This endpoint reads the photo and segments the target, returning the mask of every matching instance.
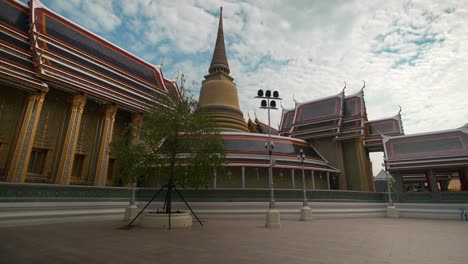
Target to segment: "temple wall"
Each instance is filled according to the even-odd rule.
[[[268,169],[266,168],[256,168],[246,167],[245,171],[246,187],[247,188],[268,188],[268,182],[269,184],[268,177]]]
[[[338,141],[333,138],[318,138],[309,141],[331,165],[341,170],[340,176],[339,174],[334,183],[332,175],[330,178],[330,186],[344,190],[369,191],[374,191],[372,180],[372,170],[370,160],[366,152],[361,138],[342,141]],[[322,181],[320,181],[320,175],[316,173],[315,184],[317,189],[327,189],[326,175],[322,175]]]
[[[21,90],[0,83],[0,124],[2,124],[0,127],[0,180],[5,180],[6,167],[11,154],[11,149],[19,128],[19,121],[22,115],[27,93]]]
[[[274,168],[273,173],[274,180],[273,180],[275,189],[276,188],[287,189],[292,189],[292,176],[291,178],[292,170],[290,169],[275,169]]]
[[[310,140],[309,141],[317,150],[333,167],[338,168],[341,172],[338,178],[338,185],[340,190],[350,190],[349,182],[347,178],[347,172],[345,169],[343,151],[343,142],[337,141],[332,137],[327,138],[322,138]]]
[[[362,189],[364,183],[362,181],[359,168],[360,162],[359,157],[356,152],[356,142],[351,140],[343,142],[343,154],[344,158],[345,166],[344,168],[348,177],[348,190],[355,190],[357,191]]]
[[[273,181],[275,189],[303,189],[302,173],[302,169],[277,168],[273,168]],[[216,188],[243,188],[242,181],[242,167],[229,167],[227,168],[218,168],[216,179]],[[261,168],[245,167],[245,188],[269,188],[268,168],[263,167]],[[314,173],[310,170],[304,170],[305,185],[307,190],[312,190],[314,187],[312,180],[314,176],[315,185],[315,189],[321,189],[326,190],[328,189],[327,176],[327,172],[314,171]],[[330,176],[330,186],[334,189],[338,189],[337,178],[333,183],[333,176]],[[292,176],[294,170],[294,179]]]
[[[322,172],[316,171],[314,174],[315,184],[315,188],[318,189],[328,189],[327,180],[326,176],[327,178],[326,172]]]
[[[56,89],[51,88],[49,92],[46,94],[39,120],[33,146],[33,151],[38,150],[43,151],[45,158],[42,170],[39,171],[31,168],[31,159],[26,174],[26,182],[37,182],[52,183],[55,177],[56,167],[63,144],[63,133],[66,129],[66,123],[65,121],[68,115],[70,96],[66,93]]]
[[[102,171],[102,163],[106,166],[105,176],[110,179],[108,183],[103,184],[114,185],[121,183],[116,180],[117,174],[117,166],[114,153],[108,153],[102,142],[107,146],[112,141],[112,137],[119,135],[129,136],[125,128],[131,120],[131,113],[120,110],[115,118],[115,123],[112,118],[117,109],[113,105],[110,113],[108,105],[103,105],[83,95],[69,93],[54,87],[49,87],[49,91],[44,94],[29,93],[17,88],[1,83],[0,88],[0,147],[0,181],[50,183],[84,185],[93,185],[98,171]],[[102,137],[109,134],[106,141],[102,141]],[[39,101],[37,110],[33,106]],[[21,157],[20,157],[17,150],[21,150]],[[107,131],[103,131],[105,124]],[[101,163],[97,164],[100,157]],[[40,98],[36,102],[34,98]],[[107,162],[103,162],[107,157]]]
[[[240,167],[229,167],[227,168],[219,168],[217,171],[216,184],[217,188],[241,188],[242,186],[241,169]]]
[[[84,108],[83,115],[80,127],[80,132],[78,137],[77,148],[74,154],[82,155],[83,159],[82,164],[82,169],[76,173],[72,174],[71,179],[71,184],[87,185],[91,185],[94,179],[95,163],[97,155],[96,150],[98,147],[98,138],[100,135],[100,125],[102,117],[99,106],[95,101],[88,99]]]
[[[372,181],[372,172],[370,160],[368,156],[365,151],[362,141],[359,137],[358,139],[354,139],[343,142],[343,151],[345,166],[346,173],[348,176],[348,190],[365,191],[373,191],[374,187]]]

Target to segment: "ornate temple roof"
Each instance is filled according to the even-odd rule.
[[[439,167],[462,166],[468,164],[468,125],[461,128],[450,130],[399,136],[382,136],[384,148],[386,166],[388,170],[405,169],[424,169],[428,167]]]
[[[227,166],[258,167],[269,167],[269,157],[268,152],[265,148],[265,144],[268,140],[268,134],[233,132],[222,132],[221,135],[224,140]],[[304,167],[310,170],[329,171],[327,172],[339,173],[340,171],[329,164],[327,160],[312,146],[304,140],[286,137],[272,135],[271,139],[274,144],[272,155],[274,162],[273,168],[288,168],[301,169],[302,165],[297,156],[302,148],[305,154]]]
[[[293,123],[295,111],[295,109],[284,109],[283,107],[282,112],[280,126],[279,133],[284,134],[288,134],[291,127]]]
[[[343,107],[343,114],[340,133],[337,140],[344,140],[350,138],[354,138],[364,134],[364,128],[363,124],[367,121],[367,116],[364,97],[365,82],[364,85],[358,93],[347,96],[344,98]]]
[[[28,31],[31,26],[28,22],[29,16],[29,10],[27,6],[21,3],[14,1],[0,1],[0,34],[2,42],[0,49],[0,77],[3,81],[9,80],[12,85],[19,84],[19,88],[34,92],[48,91],[48,85],[37,77],[34,70],[33,57],[30,50],[30,45],[31,39]]]
[[[293,120],[289,132],[283,134],[304,139],[332,136],[337,136],[339,133],[340,123],[342,116],[342,112],[344,95],[344,91],[339,94],[324,98],[307,102],[301,103],[296,102],[295,107]],[[289,119],[288,122],[280,122],[284,126],[288,125]],[[284,130],[283,126],[280,130]],[[283,117],[287,117],[285,114]]]
[[[383,151],[381,139],[377,131],[386,135],[404,135],[400,112],[394,117],[372,121],[368,121],[364,97],[365,81],[363,86],[359,92],[345,96],[346,83],[341,93],[327,97],[301,103],[295,102],[295,109],[283,109],[280,125],[279,135],[297,137],[305,140],[324,137],[334,137],[338,140],[346,140],[360,137],[364,137],[365,145],[369,151]]]
[[[169,81],[164,78],[161,69],[139,58],[93,33],[72,22],[49,9],[38,0],[29,0],[29,6],[12,0],[1,0],[0,5],[1,22],[0,27],[0,33],[5,44],[0,51],[0,78],[22,84],[20,88],[46,92],[48,88],[44,81],[70,91],[83,93],[100,101],[116,104],[131,111],[144,111],[154,107],[154,103],[167,93],[169,89],[177,89],[176,85],[167,85]]]
[[[222,11],[222,7],[220,7],[220,12],[218,29],[215,47],[213,54],[212,60],[210,65],[209,72],[210,74],[221,71],[227,74],[231,73],[230,72],[226,52],[224,38],[223,26]]]
[[[383,151],[382,139],[380,135],[381,134],[389,136],[393,136],[404,135],[404,132],[401,117],[401,107],[400,111],[393,117],[369,121],[366,121],[364,125],[365,134],[364,141],[365,147],[371,151]]]
[[[268,134],[269,128],[269,126],[266,124],[260,121],[256,118],[253,120],[250,119],[250,116],[247,124],[250,132],[254,133],[267,134]],[[270,130],[272,135],[278,135],[278,130],[272,127],[270,127]]]

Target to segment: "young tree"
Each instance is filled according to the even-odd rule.
[[[113,144],[114,151],[116,152],[119,166],[119,175],[124,178],[143,177],[155,171],[161,176],[167,178],[168,193],[177,185],[186,185],[194,187],[206,186],[212,178],[213,169],[222,165],[224,160],[224,146],[223,141],[215,125],[199,106],[188,91],[182,88],[181,93],[171,92],[160,102],[159,106],[146,114],[140,132],[140,140],[136,144],[128,145],[120,139]],[[171,208],[170,202],[166,207],[166,212],[170,212]]]

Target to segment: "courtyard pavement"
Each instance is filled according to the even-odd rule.
[[[267,229],[263,227],[264,220],[260,219],[218,219],[209,219],[202,228],[196,222],[191,229],[177,230],[161,230],[138,228],[131,230],[116,229],[125,223],[118,221],[99,221],[0,228],[0,263],[178,263],[354,263],[439,263],[468,263],[468,221],[370,218],[355,218],[353,219],[323,219],[306,222],[283,220],[281,229]]]

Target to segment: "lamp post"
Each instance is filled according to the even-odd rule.
[[[305,175],[304,166],[305,154],[303,150],[304,149],[300,149],[300,154],[296,157],[301,161],[302,171],[303,193],[303,205],[300,211],[300,220],[303,221],[309,220],[311,217],[311,209],[308,205],[306,189]]]
[[[304,168],[304,163],[305,155],[302,148],[301,150],[300,148],[300,153],[297,157],[301,162],[302,169],[302,173],[303,191],[303,206],[308,206],[307,198],[306,193],[305,175]]]
[[[387,170],[386,172],[385,164],[382,165],[384,165],[384,169],[386,176],[387,193],[388,195],[389,206],[393,206],[393,203],[391,193],[391,187],[390,178],[387,176],[389,176]]]
[[[125,210],[124,220],[128,221],[134,218],[138,213],[138,208],[136,205],[136,199],[137,181],[135,177],[134,183],[132,185],[132,190],[131,195],[130,204]]]
[[[385,163],[382,163],[383,168],[385,173],[387,187],[388,199],[388,203],[386,217],[391,218],[399,218],[399,216],[397,208],[394,206],[393,201],[391,195],[391,180],[389,177],[389,173],[387,172]]]
[[[254,98],[262,99],[260,109],[267,109],[268,119],[268,142],[265,142],[265,148],[267,148],[269,155],[269,182],[270,196],[269,209],[267,212],[266,223],[266,227],[279,228],[280,226],[280,215],[279,210],[276,209],[274,197],[273,173],[272,166],[273,168],[272,156],[272,152],[274,147],[274,143],[271,140],[270,110],[277,110],[276,104],[276,100],[282,100],[279,96],[278,90],[273,92],[273,93],[269,90],[264,91],[260,89],[257,93],[257,96]]]

